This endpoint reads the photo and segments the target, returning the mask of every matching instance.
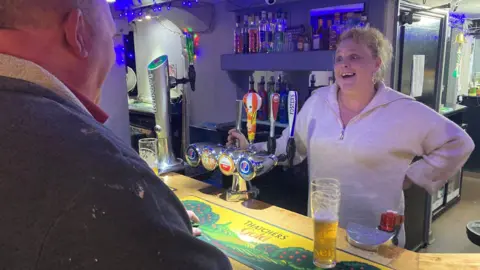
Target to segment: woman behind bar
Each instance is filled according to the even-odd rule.
[[[349,221],[372,227],[378,226],[381,213],[391,209],[404,215],[404,203],[403,188],[409,186],[412,182],[422,187],[432,194],[441,188],[451,176],[463,166],[474,148],[473,141],[459,126],[412,98],[385,86],[383,77],[392,57],[392,46],[382,33],[373,28],[354,28],[342,33],[337,47],[334,67],[336,84],[318,89],[307,101],[298,115],[295,132],[296,150],[295,165],[308,156],[310,178],[335,178],[341,182],[341,200],[339,216],[339,226],[345,229]],[[243,135],[232,130],[229,133],[229,144],[238,139],[242,148],[247,148],[247,141]],[[277,155],[285,152],[288,133],[287,129],[277,141]],[[399,245],[403,247],[405,242],[405,233],[403,225],[399,237]],[[255,148],[266,150],[266,144],[256,144]],[[413,159],[418,156],[423,158],[412,163]]]

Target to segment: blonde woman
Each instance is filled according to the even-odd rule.
[[[459,126],[412,98],[387,87],[383,82],[383,77],[392,57],[392,46],[382,33],[373,28],[353,28],[342,34],[337,47],[334,70],[337,84],[318,89],[307,101],[297,117],[295,137],[297,148],[295,163],[300,162],[308,156],[310,177],[334,178],[340,181],[342,194],[339,217],[339,226],[345,228],[350,221],[375,228],[379,223],[381,214],[387,210],[394,210],[404,214],[403,186],[412,182],[433,193],[442,187],[446,182],[466,161],[474,148],[473,141]],[[247,148],[247,141],[243,135],[231,129],[228,144],[239,139],[241,147]],[[283,136],[277,140],[277,155],[285,151],[288,132],[284,131]],[[399,236],[399,245],[403,246],[405,242],[405,233],[403,227]],[[266,149],[265,144],[257,144],[256,148]],[[415,156],[423,157],[412,164]]]

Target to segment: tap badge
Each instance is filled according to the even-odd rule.
[[[200,163],[200,158],[197,152],[193,146],[189,146],[187,149],[185,157],[189,165],[193,167],[197,167]]]
[[[239,171],[243,179],[244,178],[246,180],[250,180],[252,177],[254,173],[253,167],[251,163],[246,159],[242,158],[239,163]]]
[[[217,163],[214,157],[212,157],[207,149],[205,149],[202,153],[201,159],[203,164],[204,168],[210,171],[212,171],[216,169]]]
[[[189,149],[187,151],[187,156],[189,160],[195,160],[197,157],[196,151],[191,147],[189,147]]]
[[[220,169],[223,174],[228,176],[233,174],[235,169],[234,163],[232,159],[230,157],[223,155],[222,155],[219,160],[219,167]]]

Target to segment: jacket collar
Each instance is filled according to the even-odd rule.
[[[36,84],[52,91],[56,94],[75,104],[88,114],[91,114],[78,98],[70,91],[66,85],[49,72],[40,66],[30,61],[4,54],[0,54],[0,76],[23,80]]]

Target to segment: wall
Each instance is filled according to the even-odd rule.
[[[130,145],[130,139],[129,120],[126,81],[126,75],[125,66],[120,66],[115,64],[108,75],[106,80],[102,88],[102,93],[100,103],[100,107],[110,116],[105,125],[109,128],[119,137]],[[118,33],[119,34],[127,27],[123,21],[116,21]],[[120,34],[115,38],[115,45],[123,44],[123,40]]]
[[[204,122],[224,123],[235,120],[235,101],[237,97],[234,85],[230,80],[227,73],[221,70],[220,63],[220,55],[225,54],[232,53],[233,49],[234,14],[226,11],[226,4],[223,2],[215,5],[215,29],[210,33],[200,34],[200,42],[199,40],[200,53],[195,64],[197,75],[197,90],[190,94],[191,106],[190,104],[191,119],[191,123],[196,124]]]

